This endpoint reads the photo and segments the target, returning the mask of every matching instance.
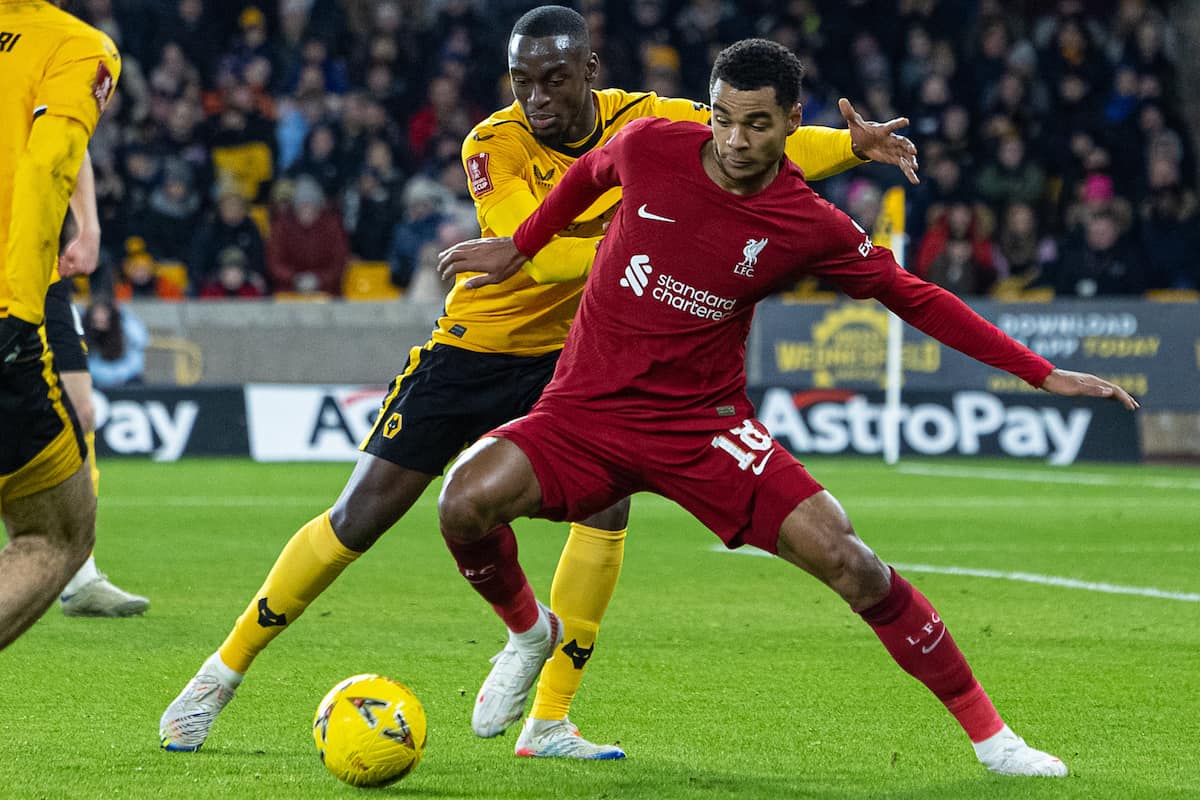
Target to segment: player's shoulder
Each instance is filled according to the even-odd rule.
[[[533,138],[532,133],[518,105],[514,103],[510,107],[496,111],[475,125],[464,138],[462,149],[464,158],[480,152],[502,152],[507,149],[516,149],[524,151]]]
[[[100,53],[87,51],[100,51],[113,61],[119,61],[120,57],[116,44],[108,34],[65,11],[51,5],[46,11],[47,15],[42,21],[54,28],[62,40],[60,50],[81,51],[80,55],[91,55]]]

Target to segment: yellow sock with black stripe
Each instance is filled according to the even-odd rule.
[[[361,553],[346,548],[337,538],[326,511],[303,526],[284,547],[262,586],[241,616],[218,651],[224,664],[239,673],[245,673],[259,652],[300,615]]]
[[[573,523],[554,576],[550,598],[552,608],[562,621],[564,630],[563,646],[558,649],[542,671],[530,716],[537,719],[559,719],[566,715],[582,680],[584,670],[592,654],[600,623],[616,585],[622,565],[626,530],[608,531]]]

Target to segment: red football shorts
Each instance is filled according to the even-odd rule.
[[[518,446],[530,460],[542,491],[542,506],[537,516],[553,520],[581,520],[638,491],[649,491],[675,501],[715,533],[730,549],[749,544],[775,554],[781,523],[801,502],[824,489],[787,450],[771,438],[759,420],[712,419],[713,426],[696,430],[696,419],[688,420],[691,431],[674,424],[667,430],[544,400],[527,415],[494,430],[489,435],[505,438]]]

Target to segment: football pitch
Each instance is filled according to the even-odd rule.
[[[1066,780],[992,777],[976,761],[967,740],[939,703],[894,664],[867,627],[828,590],[783,561],[721,551],[715,538],[670,502],[644,494],[634,498],[625,567],[572,716],[588,739],[622,743],[628,760],[586,763],[513,757],[514,733],[492,740],[475,739],[468,724],[475,692],[503,638],[503,627],[457,572],[436,531],[436,485],[404,519],[261,655],[199,754],[165,753],[158,749],[159,714],[226,634],[294,529],[332,503],[350,470],[349,464],[259,464],[237,460],[103,461],[96,560],[117,584],[152,598],[146,617],[125,620],[67,619],[56,607],[0,657],[0,798],[346,798],[365,791],[381,796],[455,798],[1196,798],[1200,791],[1200,469],[1086,465],[1058,469],[1011,461],[908,461],[893,469],[871,460],[812,459],[809,469],[842,501],[861,536],[933,600],[1006,720],[1033,745],[1061,756],[1073,772]],[[425,705],[430,727],[425,759],[411,776],[387,789],[359,790],[337,783],[317,761],[310,728],[317,702],[339,679],[362,672],[379,672],[408,684]],[[539,596],[545,600],[566,526],[521,520],[516,526],[524,565]]]

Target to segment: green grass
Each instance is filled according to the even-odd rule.
[[[433,492],[262,655],[200,754],[169,754],[158,750],[157,723],[161,711],[225,635],[293,530],[331,502],[349,473],[349,465],[259,465],[243,461],[195,460],[176,464],[118,461],[104,463],[97,560],[116,582],[153,599],[145,618],[125,620],[66,619],[56,608],[0,657],[0,798],[348,798],[360,791],[334,782],[317,761],[309,727],[318,700],[341,677],[373,670],[410,684],[426,707],[431,731],[425,760],[409,778],[377,795],[434,798],[1180,798],[1200,796],[1195,754],[1200,750],[1200,602],[1126,595],[984,577],[905,572],[937,605],[1003,714],[1030,742],[1063,756],[1073,773],[1064,781],[1003,779],[984,772],[952,719],[923,688],[896,668],[867,628],[828,591],[784,562],[713,551],[714,538],[675,506],[654,496],[636,497],[624,573],[572,717],[592,739],[621,742],[631,755],[625,762],[577,763],[515,759],[510,737],[474,739],[468,722],[473,695],[504,635],[493,614],[458,575],[437,533]],[[886,560],[903,564],[1024,572],[1178,593],[1200,593],[1200,471],[1178,468],[1081,466],[1065,470],[1007,462],[912,462],[898,469],[858,460],[822,460],[808,466],[844,503],[859,532]],[[524,520],[518,527],[524,565],[540,596],[546,597],[565,527]],[[956,477],[963,467],[981,476]]]

